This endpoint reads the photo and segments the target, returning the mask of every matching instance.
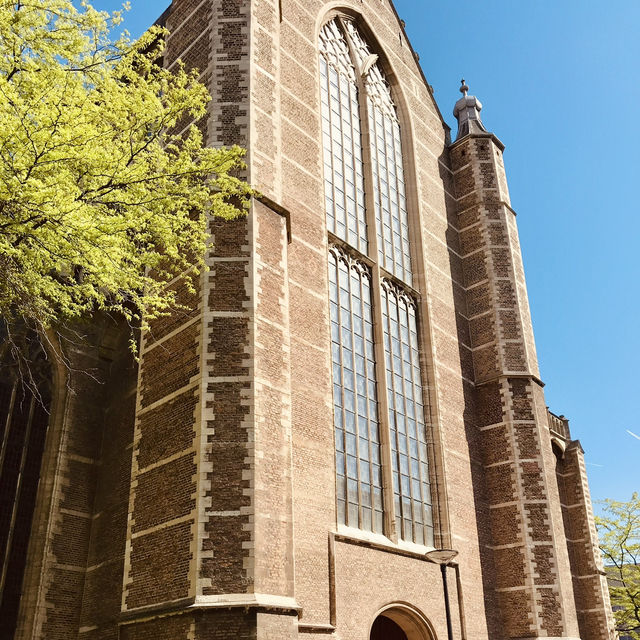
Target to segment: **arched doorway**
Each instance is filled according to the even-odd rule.
[[[369,640],[436,640],[430,624],[423,614],[409,604],[400,603],[387,606],[380,611],[371,628]]]
[[[370,636],[370,640],[408,640],[408,637],[401,627],[392,620],[381,614],[375,621],[371,630]]]

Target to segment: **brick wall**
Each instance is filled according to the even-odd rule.
[[[184,295],[190,310],[179,319],[164,320],[154,326],[143,344],[130,500],[131,516],[125,562],[125,586],[122,603],[127,622],[123,629],[127,638],[145,638],[150,629],[164,637],[214,638],[233,631],[222,626],[224,616],[212,613],[196,619],[182,613],[166,624],[144,621],[155,613],[196,602],[207,607],[228,594],[240,595],[252,591],[255,580],[254,564],[255,425],[252,345],[255,333],[253,304],[255,275],[251,252],[253,220],[222,221],[210,220],[212,247],[196,296]],[[170,33],[164,64],[171,69],[179,58],[189,68],[196,68],[214,96],[208,118],[200,124],[210,144],[248,144],[248,2],[225,0],[197,2],[176,0],[165,20]],[[238,637],[253,637],[251,617],[234,616],[247,628],[247,635],[237,630]]]
[[[584,454],[578,441],[568,442],[566,450],[555,449],[557,460],[556,471],[574,587],[575,601],[582,640],[591,640],[614,637],[614,624],[611,612],[608,588],[601,555],[598,546],[593,513],[587,481]]]
[[[553,463],[544,397],[540,384],[517,231],[506,185],[501,143],[490,134],[475,134],[462,139],[453,145],[451,152],[460,223],[460,247],[466,279],[467,305],[476,387],[476,410],[487,490],[492,537],[490,544],[495,568],[495,590],[500,603],[503,633],[508,637],[578,635],[576,615],[558,496],[552,472]]]

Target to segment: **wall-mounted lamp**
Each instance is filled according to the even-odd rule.
[[[453,559],[458,555],[458,551],[449,549],[435,549],[426,553],[425,557],[430,561],[440,565],[441,573],[442,577],[445,606],[446,620],[447,624],[448,640],[453,640],[453,636],[447,579],[446,569]]]

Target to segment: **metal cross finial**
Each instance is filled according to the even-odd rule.
[[[464,77],[461,81],[460,93],[461,92],[466,97],[469,90],[469,87],[466,85]]]

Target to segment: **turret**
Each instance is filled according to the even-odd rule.
[[[487,132],[481,120],[480,113],[482,106],[481,102],[474,96],[468,96],[469,87],[466,84],[463,78],[461,84],[460,91],[464,96],[456,102],[453,113],[458,121],[458,132],[456,141],[471,133],[485,133]]]
[[[490,526],[494,538],[489,550],[495,569],[495,590],[501,613],[504,638],[533,638],[578,637],[579,633],[567,546],[565,537],[543,390],[539,375],[515,214],[511,206],[502,153],[504,146],[482,123],[480,116],[482,105],[476,97],[468,95],[469,88],[463,80],[461,90],[463,96],[455,105],[454,112],[459,124],[458,136],[449,149],[456,189],[460,243],[474,371],[476,422],[484,468]]]

